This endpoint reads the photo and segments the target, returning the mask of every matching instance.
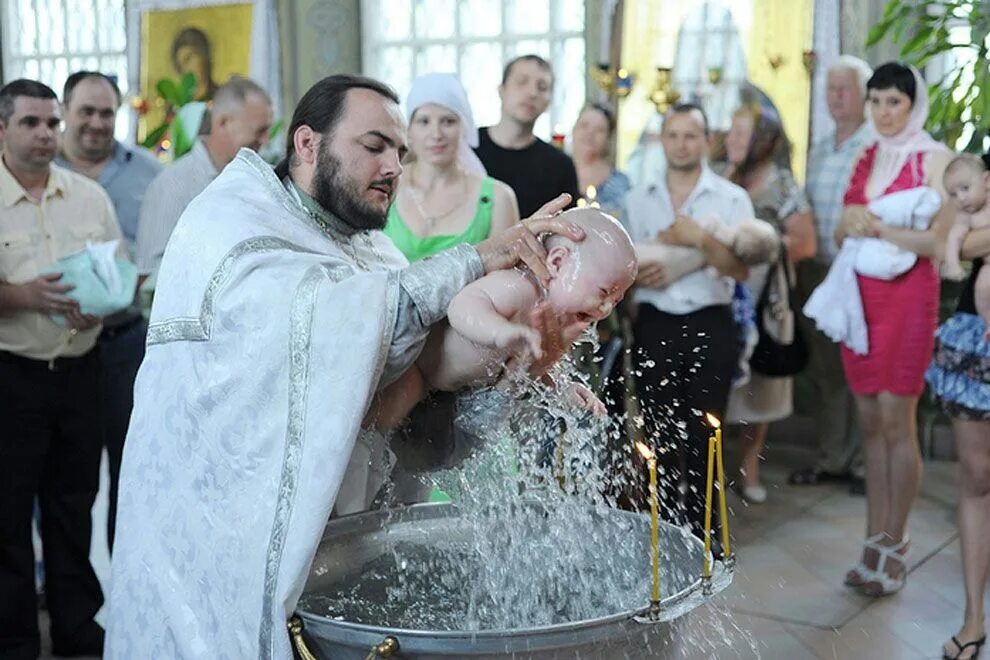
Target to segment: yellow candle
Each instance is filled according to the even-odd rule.
[[[723,556],[727,558],[731,556],[726,498],[725,483],[725,475],[723,459],[722,442],[722,430],[720,426],[716,426],[715,433],[715,440],[719,486],[719,499],[720,521],[722,541],[722,548]]]
[[[705,507],[704,524],[704,535],[703,578],[710,578],[712,573],[712,569],[709,556],[711,552],[712,512],[713,482],[713,477],[715,453],[715,437],[709,437]]]
[[[652,600],[656,601],[660,601],[659,576],[659,536],[658,511],[657,478],[656,461],[653,457],[648,460],[648,467],[650,475],[651,524],[652,563],[653,581]]]
[[[655,455],[644,443],[636,442],[637,448],[647,461],[650,481],[649,489],[651,512],[651,552],[652,574],[652,585],[651,600],[657,604],[660,599],[659,572],[659,535],[658,502],[657,473]]]

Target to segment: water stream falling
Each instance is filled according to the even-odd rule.
[[[650,595],[650,516],[617,512],[608,484],[617,462],[628,462],[630,449],[622,443],[606,442],[609,433],[617,433],[605,417],[594,417],[573,407],[561,392],[526,381],[523,402],[487,389],[460,398],[458,416],[479,440],[475,452],[460,465],[429,474],[429,481],[451,497],[458,512],[450,527],[441,532],[425,527],[411,533],[409,523],[384,528],[380,535],[381,552],[361,565],[360,570],[304,595],[299,608],[335,619],[396,629],[446,631],[508,631],[590,620],[645,609]],[[686,597],[663,614],[671,620],[703,603],[698,584],[702,556],[696,540],[680,527],[661,527],[661,597],[682,593]],[[734,637],[757,657],[755,642],[727,621],[715,638]],[[572,365],[564,361],[554,375],[558,379],[579,377]],[[699,643],[711,646],[707,631],[699,631]]]

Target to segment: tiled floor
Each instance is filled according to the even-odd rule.
[[[941,658],[940,646],[961,624],[963,595],[954,509],[957,490],[955,462],[937,461],[926,462],[925,485],[913,513],[910,526],[914,547],[908,584],[901,594],[882,600],[869,600],[842,586],[843,574],[856,559],[863,532],[865,500],[848,494],[842,485],[795,487],[786,484],[790,470],[808,465],[813,457],[808,424],[799,419],[773,429],[763,477],[771,495],[763,506],[748,506],[732,496],[732,529],[739,561],[734,583],[686,624],[689,651],[685,658],[727,658],[879,660]],[[106,570],[106,552],[95,551],[94,562],[102,579]],[[727,467],[735,464],[731,443],[727,443]],[[104,514],[99,504],[94,514],[98,528]]]
[[[881,600],[868,599],[841,585],[845,571],[856,561],[864,523],[864,498],[849,495],[843,485],[793,487],[786,484],[790,470],[807,465],[814,452],[797,438],[782,436],[778,429],[764,468],[764,479],[771,495],[763,506],[748,506],[734,497],[733,537],[737,538],[738,568],[733,584],[690,626],[694,631],[707,626],[732,632],[713,648],[709,636],[702,632],[702,646],[688,654],[687,658],[761,658],[879,660],[941,658],[941,644],[957,631],[962,619],[964,601],[954,509],[957,492],[957,464],[945,461],[926,461],[924,488],[911,516],[910,529],[913,541],[908,584],[900,594]]]

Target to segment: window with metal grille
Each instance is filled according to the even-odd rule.
[[[535,134],[548,140],[553,127],[559,126],[569,132],[585,100],[585,81],[584,0],[362,0],[362,49],[364,73],[389,83],[402,98],[407,94],[414,78],[424,73],[441,72],[457,74],[466,89],[477,124],[484,127],[498,122],[500,114],[500,103],[497,91],[505,62],[517,56],[533,52],[547,59],[553,65],[555,82],[550,109],[536,122]]]
[[[61,97],[62,87],[70,74],[79,70],[95,70],[115,78],[125,96],[128,92],[126,41],[125,0],[3,0],[0,4],[0,38],[4,81],[25,78],[37,80],[51,87]],[[131,112],[119,113],[116,129],[117,139],[126,139],[131,133]]]

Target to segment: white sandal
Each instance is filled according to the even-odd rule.
[[[861,559],[858,564],[852,567],[849,571],[856,573],[860,579],[854,580],[847,577],[843,583],[847,586],[857,588],[862,587],[870,581],[876,581],[877,575],[877,569],[870,569]],[[882,556],[884,547],[878,544],[886,537],[885,533],[881,532],[873,536],[869,537],[865,540],[863,545],[864,549],[874,550]]]
[[[910,555],[910,549],[902,553],[911,540],[906,534],[900,543],[887,547],[880,546],[880,559],[874,576],[863,585],[863,591],[865,595],[877,598],[892,595],[900,591],[905,586],[908,570],[907,561]],[[885,571],[885,565],[888,559],[900,562],[904,569],[900,576],[896,578],[890,577]],[[880,591],[867,588],[872,584],[880,586]]]

